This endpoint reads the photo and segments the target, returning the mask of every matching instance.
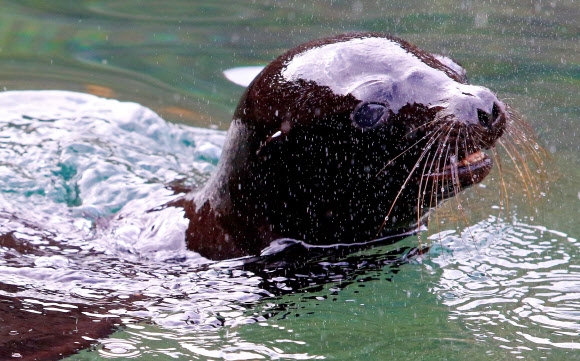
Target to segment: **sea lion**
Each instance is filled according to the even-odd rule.
[[[481,181],[492,169],[492,160],[481,151],[490,148],[503,133],[509,116],[505,105],[487,88],[467,84],[464,69],[449,59],[427,53],[403,40],[388,35],[373,33],[358,33],[331,37],[303,44],[285,53],[266,66],[247,88],[236,109],[216,173],[200,191],[187,194],[171,205],[184,207],[189,224],[186,234],[187,247],[214,261],[257,254],[276,239],[289,238],[315,245],[366,243],[378,239],[398,240],[416,231],[425,221],[429,211],[464,189]]]
[[[416,232],[430,210],[464,189],[482,180],[491,171],[492,161],[481,151],[493,146],[503,134],[509,118],[505,105],[487,89],[467,84],[464,69],[451,60],[426,53],[404,41],[387,35],[365,33],[337,36],[308,43],[291,50],[275,60],[260,73],[244,93],[235,113],[218,169],[202,190],[188,193],[165,205],[183,207],[188,224],[185,236],[189,248],[215,260],[261,254],[275,240],[292,239],[320,247],[370,244],[377,239],[392,242]],[[3,284],[2,289],[7,295],[0,296],[0,313],[4,314],[0,358],[19,357],[26,359],[60,359],[92,344],[94,338],[103,337],[117,328],[122,320],[98,317],[108,312],[133,306],[131,299],[125,304],[113,298],[76,303],[66,296],[67,314],[54,309],[52,299],[29,297],[24,286]],[[59,242],[40,245],[16,232],[0,236],[0,245],[20,256],[42,251],[49,255],[63,245]],[[312,269],[306,268],[282,269],[280,275],[309,273]],[[357,259],[350,263],[357,270],[361,263],[384,265],[384,260],[360,263]],[[398,264],[403,260],[396,251],[389,261]],[[295,277],[297,284],[292,291],[304,286],[302,277]],[[152,217],[168,207],[150,209]],[[318,274],[338,274],[323,268]],[[160,232],[166,245],[169,241],[166,233]]]

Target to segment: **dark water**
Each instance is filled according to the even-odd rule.
[[[44,303],[45,310],[69,303],[117,302],[140,294],[141,298],[109,312],[123,319],[126,328],[70,359],[203,359],[212,360],[295,359],[382,360],[579,359],[580,311],[580,265],[577,239],[580,235],[580,144],[576,138],[580,128],[580,4],[573,0],[548,2],[407,1],[403,4],[355,2],[197,2],[0,1],[0,90],[63,90],[92,93],[109,98],[140,103],[180,126],[167,123],[141,106],[83,96],[50,93],[22,94],[0,94],[2,214],[20,214],[21,223],[3,215],[1,233],[14,232],[39,247],[42,253],[14,256],[8,247],[1,248],[0,295]],[[497,173],[466,197],[463,214],[451,202],[432,225],[431,252],[400,265],[363,264],[361,272],[330,274],[336,281],[301,292],[274,297],[270,289],[283,289],[293,281],[275,276],[265,288],[263,276],[219,267],[199,269],[200,259],[176,244],[145,234],[146,243],[133,244],[135,232],[157,220],[127,218],[110,233],[95,233],[92,225],[119,211],[138,211],[171,198],[162,185],[180,177],[194,184],[204,182],[218,159],[223,133],[210,128],[225,129],[242,89],[224,78],[223,71],[236,66],[263,65],[287,48],[317,37],[355,30],[386,31],[400,36],[428,50],[451,56],[463,64],[472,82],[492,88],[531,123],[548,154],[549,188],[540,200],[530,200],[514,186],[509,214],[497,209],[503,207],[497,194]],[[426,235],[405,240],[399,247],[429,242]],[[44,244],[44,232],[53,232],[59,244]],[[30,228],[30,224],[43,224],[45,229]],[[380,255],[390,249],[372,250]]]

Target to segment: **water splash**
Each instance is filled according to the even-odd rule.
[[[247,309],[269,293],[258,286],[262,280],[249,272],[208,267],[208,260],[186,249],[183,237],[186,223],[182,213],[173,207],[149,212],[176,197],[167,185],[181,178],[188,188],[203,183],[216,164],[220,155],[225,132],[168,124],[150,110],[137,104],[114,101],[83,94],[54,91],[50,92],[0,92],[0,296],[6,305],[22,300],[22,305],[9,312],[17,319],[29,320],[31,325],[54,321],[57,313],[69,332],[78,327],[79,337],[88,325],[105,319],[112,323],[96,333],[68,341],[93,343],[115,325],[127,325],[134,334],[145,320],[170,331],[156,336],[164,338],[194,330],[212,330],[226,326],[256,322],[255,316],[247,315]],[[135,357],[143,353],[140,343],[153,336],[142,333],[133,341],[113,339],[102,342],[99,351],[103,357]],[[23,335],[27,321],[13,321],[8,336],[26,338],[21,344],[33,344],[32,336]],[[9,338],[0,341],[0,348],[13,346]],[[54,337],[49,326],[39,337]],[[21,357],[32,350],[31,346],[22,350]],[[258,350],[266,346],[255,344],[249,348]],[[184,350],[193,347],[191,342],[183,344]],[[49,347],[56,347],[59,341],[55,339]],[[62,331],[54,322],[54,330]],[[69,320],[76,318],[77,326]]]

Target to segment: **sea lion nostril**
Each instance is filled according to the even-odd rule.
[[[491,128],[492,125],[496,117],[493,116],[493,114],[488,113],[480,109],[477,109],[478,118],[481,125],[482,125],[486,128]],[[495,102],[493,108],[492,113],[495,113],[496,107]]]
[[[493,122],[497,121],[498,119],[501,114],[501,110],[497,103],[494,102],[492,110],[492,116]]]

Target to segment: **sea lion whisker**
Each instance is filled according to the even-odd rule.
[[[441,158],[443,155],[443,149],[448,149],[447,141],[448,141],[450,134],[452,130],[453,129],[449,128],[445,131],[445,130],[441,128],[442,130],[441,134],[439,136],[444,134],[446,132],[445,138],[443,142],[438,142],[437,149],[435,150],[433,160],[429,168],[428,174],[431,174],[434,168],[433,168],[435,161],[437,161],[437,167],[435,167],[435,169],[442,169],[440,166],[441,162]],[[430,202],[430,207],[432,204],[432,202]]]
[[[463,139],[464,146],[466,150],[469,149],[468,140],[469,140],[471,144],[477,144],[477,142],[473,140],[473,134],[472,134],[468,131],[466,131],[466,135]],[[472,167],[467,167],[468,172],[471,177],[473,178],[474,176],[474,174],[471,168]],[[476,127],[475,130],[471,130],[477,132],[478,130]]]
[[[528,199],[533,199],[532,194],[531,188],[535,188],[535,183],[532,176],[529,168],[525,162],[519,162],[524,160],[520,153],[511,144],[507,144],[503,142],[498,142],[502,147],[512,161],[513,165],[523,182]]]
[[[458,169],[457,165],[458,157],[458,149],[459,135],[456,141],[456,153],[449,158],[452,164],[452,186],[453,184],[455,194],[459,194],[462,189],[461,183],[459,181]],[[475,241],[475,237],[471,231],[465,212],[461,203],[460,197],[455,197],[455,201],[457,202],[457,209],[464,223],[475,248],[479,254],[479,250]],[[468,247],[467,249],[470,254],[472,254]],[[461,134],[461,129],[459,129],[459,134]],[[461,238],[463,242],[463,237],[461,237]]]
[[[437,207],[437,181],[429,180],[424,176],[428,174],[432,174],[434,169],[440,169],[439,167],[443,150],[446,146],[446,140],[448,139],[451,129],[444,130],[441,126],[439,134],[436,134],[433,138],[436,142],[446,131],[445,141],[443,142],[438,141],[436,150],[427,156],[420,179],[421,179],[419,186],[417,202],[417,223],[419,225],[423,216],[422,212],[425,207],[425,199],[427,186],[430,190],[428,212],[433,206],[433,200],[435,197],[435,207]],[[427,228],[430,228],[430,217],[427,217]],[[431,161],[428,160],[431,155],[432,157]],[[421,241],[420,235],[418,240]],[[436,162],[438,166],[435,166]]]
[[[421,219],[423,215],[423,206],[425,194],[424,194],[427,181],[426,182],[424,177],[426,168],[429,163],[429,158],[434,153],[428,153],[423,166],[423,170],[420,179],[418,190],[416,209],[417,217],[417,224],[420,224]],[[419,241],[421,244],[421,239],[419,235]]]
[[[402,156],[409,151],[413,149],[417,145],[429,137],[433,135],[431,134],[426,134],[419,139],[414,143],[408,146],[408,147],[393,158],[388,161],[375,175],[376,178],[378,176],[383,172],[400,157]]]
[[[458,128],[458,135],[456,139],[455,151],[454,155],[450,156],[451,170],[452,168],[451,177],[452,185],[454,189],[455,194],[459,194],[461,192],[462,188],[461,184],[459,180],[458,166],[459,158],[459,144],[460,140],[462,140],[467,150],[467,145],[464,138],[461,137],[461,135],[463,128]],[[458,197],[455,198],[458,204],[458,210],[462,211],[463,208]],[[465,223],[469,224],[465,219]]]
[[[511,139],[512,141],[506,143],[508,143],[520,146],[523,148],[528,150],[532,157],[534,161],[537,165],[542,166],[544,162],[543,160],[548,156],[546,151],[528,134],[527,134],[520,129],[517,129],[519,126],[510,125],[505,132],[505,137]]]
[[[452,145],[448,144],[452,129],[450,128],[447,133],[446,138],[441,149],[437,169],[446,169],[448,165],[449,157],[449,153]],[[445,177],[441,183],[441,188],[436,190],[441,192],[441,197],[443,201],[445,196],[445,192],[448,192],[449,188],[449,177]],[[439,200],[437,196],[435,198],[435,204],[437,208],[438,206]],[[438,217],[438,213],[434,213],[437,220],[437,224],[439,225]],[[441,159],[443,159],[443,165],[440,164]],[[443,152],[445,153],[443,156]]]
[[[441,142],[438,142],[437,148],[435,151],[428,155],[426,161],[425,159],[423,170],[421,175],[420,180],[418,191],[417,204],[417,224],[419,224],[422,217],[422,209],[424,208],[426,188],[429,184],[429,182],[425,176],[426,174],[430,174],[432,171],[438,154],[441,148],[442,144]],[[432,201],[433,195],[433,186],[431,183],[431,194],[430,198]],[[439,135],[435,135],[432,139],[436,142]],[[441,128],[439,129],[441,134],[445,131]],[[430,163],[429,158],[432,154],[433,158]],[[429,225],[429,220],[427,220],[427,228]],[[423,150],[428,151],[430,147]],[[427,165],[429,166],[427,170]],[[431,207],[431,201],[430,204]]]
[[[451,155],[449,159],[450,159],[451,171],[451,178],[455,193],[458,194],[460,190],[459,178],[458,173],[458,168],[457,164],[459,160],[459,156],[458,152],[459,148],[459,141],[461,138],[461,133],[462,129],[461,126],[458,130],[457,138],[456,136],[455,141],[455,149],[454,147],[455,154]]]
[[[448,143],[449,139],[452,130],[450,127],[447,131],[444,141],[439,144],[436,154],[437,154],[437,164],[436,169],[442,169],[446,167],[447,161],[447,157],[450,147]],[[437,183],[433,186],[433,190],[431,194],[430,204],[430,208],[433,208],[433,202],[434,200],[436,209],[439,205],[439,200],[436,194],[441,190],[442,196],[447,186],[447,179],[444,179],[444,183],[443,181],[440,190]],[[442,239],[439,228],[440,224],[439,219],[439,213],[435,211],[435,219],[437,227],[437,234],[439,234],[439,244],[443,245],[442,244]],[[430,228],[430,216],[427,221]],[[441,161],[443,158],[443,165],[441,165]],[[443,154],[445,151],[445,157]]]
[[[422,128],[425,128],[429,126],[438,122],[440,122],[443,120],[439,117],[437,117],[434,119],[426,123],[418,125],[410,130],[405,134],[405,137],[413,133]],[[441,126],[444,126],[444,124],[441,124]]]
[[[439,167],[441,160],[442,152],[451,131],[451,129],[447,129],[447,133],[443,142],[438,142],[437,148],[433,154],[433,158],[429,165],[427,172],[426,172],[424,167],[419,190],[421,193],[421,186],[423,183],[424,175],[433,173],[433,169],[440,169]],[[436,195],[438,191],[436,181],[431,181],[429,205],[428,209],[433,209],[433,200],[435,197],[435,207],[437,207],[437,199]],[[422,198],[420,201],[422,205],[425,201],[425,190],[423,190]],[[430,219],[428,216],[427,221],[427,227],[430,228]],[[418,215],[417,219],[420,220],[422,216]],[[428,183],[427,181],[424,187],[427,187]],[[441,135],[446,131],[444,129]],[[425,163],[427,166],[428,160]],[[437,166],[434,165],[437,163]]]
[[[547,176],[547,172],[542,159],[537,162],[535,156],[540,157],[540,153],[531,153],[536,155],[531,158],[533,158],[537,174],[534,173],[525,158],[517,147],[508,139],[505,141],[500,143],[501,146],[508,155],[508,157],[512,162],[526,190],[527,199],[531,202],[545,194],[547,183],[543,181]],[[525,154],[530,154],[530,152],[526,152]]]
[[[508,136],[515,140],[517,144],[527,148],[531,151],[535,162],[541,166],[543,163],[543,159],[548,156],[547,152],[536,141],[533,136],[534,132],[530,125],[522,117],[519,113],[508,107],[508,113],[510,116],[510,121],[506,126],[504,133],[504,135]]]
[[[504,140],[500,142],[502,149],[508,153],[508,157],[514,164],[514,168],[519,178],[524,184],[526,191],[527,198],[530,203],[534,200],[546,194],[550,182],[546,182],[548,175],[545,161],[551,158],[546,150],[538,144],[537,140],[531,127],[520,114],[508,108],[508,113],[510,116],[510,120],[506,125],[503,136]],[[525,174],[525,178],[522,174]]]
[[[448,143],[451,135],[451,132],[456,130],[452,128],[448,128],[446,136],[444,142],[441,143],[441,147],[439,156],[438,161],[437,169],[448,169],[449,152],[452,146]],[[436,190],[437,192],[441,191],[441,197],[443,198],[445,197],[445,193],[449,188],[449,177],[444,177],[442,180],[441,188]],[[438,205],[437,203],[438,201],[436,197],[436,208]],[[443,159],[443,165],[439,162]],[[443,155],[443,151],[446,153]]]
[[[499,212],[497,217],[498,221],[501,219],[501,215],[504,209],[509,209],[509,200],[507,186],[505,180],[503,169],[503,165],[501,161],[501,157],[499,157],[497,150],[494,146],[492,149],[492,153],[494,161],[497,166],[500,180],[500,197],[499,195],[500,203]],[[505,206],[504,204],[505,201]]]
[[[377,232],[377,237],[383,229],[391,213],[394,208],[394,206],[411,178],[411,177],[420,164],[423,158],[427,152],[430,147],[435,143],[437,137],[434,137],[427,142],[432,144],[424,147],[422,152],[418,159],[415,163],[405,180],[401,186],[396,196],[393,201],[389,210]]]
[[[445,140],[441,143],[441,147],[438,149],[440,154],[439,155],[437,166],[437,169],[445,169],[447,165],[450,148],[450,144],[448,144],[451,133],[453,129],[449,128],[446,135]],[[448,180],[449,179],[445,178],[441,185],[441,189],[442,197],[444,196],[444,192],[448,186]],[[438,200],[439,199],[435,198],[436,204],[436,208],[438,205]],[[443,164],[441,167],[441,159],[443,159]],[[443,151],[446,153],[443,155]],[[437,188],[437,193],[439,190]]]

